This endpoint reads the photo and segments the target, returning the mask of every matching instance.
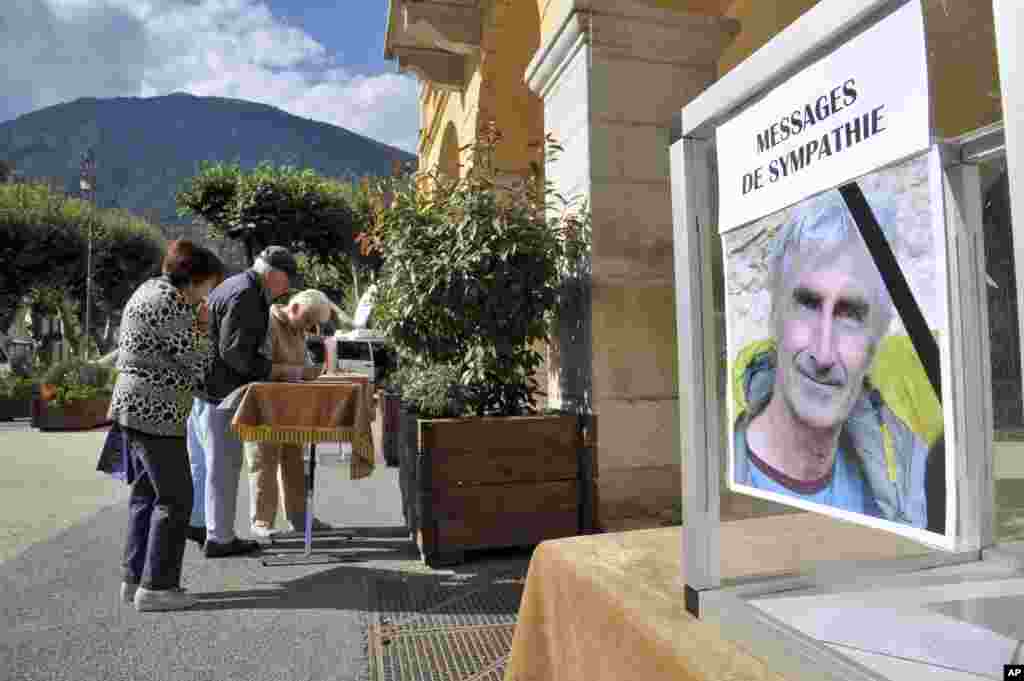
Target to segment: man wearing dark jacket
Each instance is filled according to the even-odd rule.
[[[205,445],[207,470],[205,491],[207,536],[204,551],[208,558],[245,554],[260,550],[257,542],[238,538],[234,529],[238,489],[243,459],[242,443],[230,427],[235,408],[217,408],[223,399],[239,387],[251,382],[290,378],[312,378],[302,375],[292,376],[293,368],[271,363],[269,347],[269,309],[272,301],[286,293],[290,287],[298,288],[296,260],[288,250],[279,246],[270,246],[261,252],[250,269],[229,278],[211,292],[208,302],[210,352],[205,381],[205,399],[210,405],[201,419],[199,434]]]

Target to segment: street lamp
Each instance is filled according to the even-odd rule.
[[[93,225],[94,215],[92,210],[87,221],[87,239],[88,243],[87,256],[85,320],[83,358],[88,360],[91,321],[92,277]],[[96,165],[92,148],[89,148],[83,156],[80,167],[80,187],[83,198],[95,207],[96,195],[95,187],[96,171]]]

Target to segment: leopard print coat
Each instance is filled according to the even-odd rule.
[[[209,357],[206,340],[199,331],[196,307],[188,303],[182,292],[163,277],[147,280],[135,291],[123,311],[117,364],[119,372],[111,401],[109,416],[121,425],[154,435],[184,437],[187,418],[193,402],[193,395],[201,391],[205,366]]]

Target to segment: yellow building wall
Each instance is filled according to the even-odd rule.
[[[527,67],[540,45],[540,16],[533,2],[504,2],[499,0],[493,3],[487,17],[488,24],[485,33],[490,39],[485,38],[484,77],[481,110],[485,113],[479,123],[494,121],[503,138],[496,151],[498,167],[504,172],[522,174],[529,170],[531,160],[542,160],[537,151],[544,135],[543,104],[539,96],[532,92],[526,84],[524,76]]]
[[[954,137],[1002,119],[991,1],[983,0],[968,2],[953,2],[938,0],[924,0],[924,7],[931,87],[933,95],[934,133],[941,137]],[[734,0],[726,10],[726,14],[741,21],[741,32],[723,54],[719,62],[719,76],[724,75],[816,4],[819,0]]]
[[[466,59],[466,88],[461,92],[442,91],[427,83],[421,101],[421,140],[418,154],[421,169],[435,168],[442,159],[445,133],[450,123],[454,127],[459,148],[472,144],[481,128],[492,119],[504,137],[496,151],[498,167],[505,173],[523,173],[537,156],[532,145],[542,141],[544,133],[543,106],[539,97],[528,88],[523,77],[527,66],[540,45],[539,15],[533,2],[494,0],[484,9],[481,53]],[[459,157],[463,174],[470,159],[470,151],[464,148]]]
[[[441,160],[445,133],[450,123],[455,129],[457,146],[461,148],[475,139],[478,122],[480,91],[482,80],[480,56],[473,56],[466,59],[467,86],[461,93],[438,88],[428,82],[424,86],[420,102],[421,112],[421,135],[418,153],[420,171],[436,168]],[[467,155],[464,150],[460,155],[460,164],[465,164]]]
[[[990,0],[966,2],[946,2],[944,7],[940,0],[926,0],[925,15],[929,50],[930,86],[934,95],[935,130],[941,137],[954,137],[1001,120],[1002,112],[994,29],[993,6]]]
[[[550,39],[556,31],[560,28],[562,20],[573,7],[583,7],[588,4],[587,0],[536,0],[541,20],[541,38],[542,44]],[[729,0],[631,0],[640,4],[644,4],[663,9],[674,9],[694,13],[716,15],[722,15]],[[766,3],[770,0],[760,0]]]
[[[725,14],[740,21],[742,30],[725,50],[719,61],[719,76],[723,75],[729,71],[766,43],[779,32],[816,4],[818,0],[735,0],[726,9]]]
[[[939,137],[953,137],[1001,120],[1002,116],[991,2],[986,0],[954,2],[946,0],[924,0],[924,7],[934,103],[934,130]],[[719,76],[724,75],[816,4],[820,0],[634,0],[654,7],[709,14],[723,14],[741,21],[741,31],[723,53],[719,63]],[[572,7],[586,6],[586,0],[536,0],[541,25],[540,38],[542,44],[551,39]]]

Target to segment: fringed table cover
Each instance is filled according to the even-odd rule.
[[[370,425],[371,407],[370,386],[364,381],[346,381],[333,379],[323,381],[251,383],[242,395],[231,426],[243,441],[260,441],[295,444],[315,444],[325,442],[348,442],[352,444],[351,475],[352,480],[368,477],[373,471],[375,457]]]

